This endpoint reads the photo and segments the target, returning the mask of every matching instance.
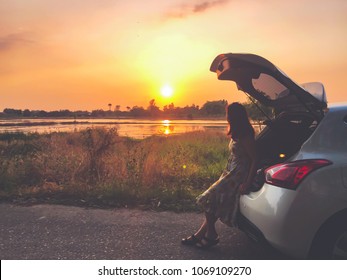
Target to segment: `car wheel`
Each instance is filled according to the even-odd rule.
[[[347,217],[342,217],[344,218],[335,219],[331,221],[324,225],[324,227],[320,229],[312,245],[310,254],[310,258],[317,259],[340,259],[347,260]]]

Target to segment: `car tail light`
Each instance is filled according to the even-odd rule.
[[[333,163],[329,161],[324,159],[311,159],[307,160],[300,160],[298,161],[279,164],[268,168],[265,171],[265,182],[276,186],[295,190],[303,179],[312,172],[322,167],[332,164]]]

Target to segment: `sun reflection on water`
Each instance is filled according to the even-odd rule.
[[[161,122],[162,124],[162,128],[160,129],[160,133],[165,135],[169,135],[173,133],[174,129],[174,126],[171,125],[171,121],[169,120],[162,120]]]

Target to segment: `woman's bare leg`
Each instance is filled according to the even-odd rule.
[[[207,226],[207,221],[205,217],[204,221],[199,229],[199,230],[193,235],[197,238],[201,240],[206,234],[208,225]]]
[[[207,229],[205,235],[205,237],[212,240],[217,238],[218,236],[218,234],[215,227],[215,222],[216,224],[217,219],[213,214],[205,212],[205,216],[207,224]]]
[[[198,231],[194,234],[195,237],[199,239],[201,239],[204,237],[206,237],[210,239],[215,239],[219,236],[218,235],[215,228],[215,224],[217,220],[217,218],[212,214],[205,212],[205,219]]]

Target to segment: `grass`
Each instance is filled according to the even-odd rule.
[[[101,207],[137,207],[164,210],[186,211],[191,210],[196,210],[195,197],[217,179],[226,164],[228,139],[222,134],[206,132],[196,132],[164,137],[155,136],[140,140],[123,137],[118,137],[116,129],[95,128],[78,132],[68,133],[34,134],[10,133],[0,134],[0,200],[5,201],[24,202],[28,203],[43,202]]]

